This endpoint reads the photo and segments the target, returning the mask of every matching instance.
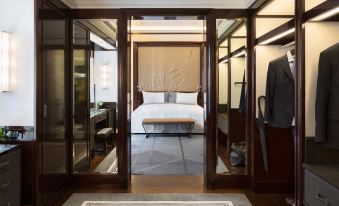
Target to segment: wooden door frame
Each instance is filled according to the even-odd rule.
[[[206,103],[207,103],[206,142],[205,148],[206,152],[206,159],[205,182],[206,188],[212,189],[218,187],[247,187],[250,182],[249,175],[216,175],[216,160],[217,162],[216,147],[217,143],[216,132],[217,107],[216,100],[216,46],[217,42],[216,35],[216,18],[247,18],[248,13],[251,13],[252,9],[179,9],[175,8],[171,9],[68,9],[65,8],[62,10],[68,14],[68,35],[72,34],[71,29],[71,25],[74,19],[118,19],[118,83],[118,93],[119,97],[118,104],[118,132],[117,139],[118,175],[104,174],[88,174],[84,173],[80,174],[72,173],[69,174],[69,185],[74,187],[114,184],[120,184],[121,189],[128,189],[130,178],[129,169],[130,139],[126,138],[128,133],[127,126],[127,113],[128,109],[127,104],[128,80],[128,29],[128,19],[133,16],[201,16],[207,21],[206,46],[206,58],[207,65],[206,74],[207,95]],[[37,81],[37,123],[41,118],[41,107],[40,100],[42,97],[40,92],[41,84],[40,80]],[[67,120],[67,137],[69,141],[72,127],[70,119],[72,111],[71,106],[68,109],[70,113],[66,116]],[[69,88],[72,84],[71,75],[68,75],[66,84]],[[72,64],[71,54],[67,58],[67,65],[70,69]],[[40,78],[41,64],[37,65],[37,77]],[[72,105],[72,99],[70,95],[66,100],[68,105]],[[40,57],[39,42],[37,45],[38,61]],[[38,42],[40,41],[41,35],[39,29],[37,35]],[[68,167],[71,167],[71,156],[69,155]],[[41,135],[40,126],[37,125],[38,135]],[[70,153],[72,147],[69,144],[68,149]],[[69,41],[69,50],[71,43]],[[70,35],[68,40],[71,41]],[[250,153],[248,159],[250,159]]]

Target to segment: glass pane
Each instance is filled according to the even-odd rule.
[[[67,175],[67,147],[65,133],[65,60],[66,38],[66,21],[64,16],[47,6],[43,6],[45,11],[52,15],[44,16],[43,22],[42,41],[42,59],[43,103],[43,110],[44,116],[42,124],[43,133],[42,137],[42,169],[43,179],[47,181],[42,187],[43,195],[43,199],[47,199],[53,194],[54,188],[58,188],[65,182]]]
[[[104,173],[117,174],[118,168],[116,150],[117,121],[118,83],[118,67],[117,36],[117,20],[87,19],[89,20],[74,20],[74,48],[73,52],[74,66],[74,110],[75,114],[74,123],[74,138],[73,151],[75,172],[96,173]]]
[[[73,37],[73,86],[74,108],[73,131],[74,136],[73,143],[73,160],[74,172],[83,171],[89,169],[89,155],[88,148],[89,144],[88,123],[88,80],[88,47],[88,31],[80,25],[76,23],[73,28],[74,28]]]
[[[217,37],[218,41],[217,50],[217,92],[217,112],[218,145],[217,170],[217,174],[246,174],[247,156],[246,131],[247,93],[247,79],[246,36],[246,23],[244,20],[222,19],[217,19]]]

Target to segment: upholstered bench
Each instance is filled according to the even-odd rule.
[[[183,127],[183,131],[176,131],[169,133],[172,134],[184,134],[188,136],[190,136],[195,124],[195,120],[191,118],[146,118],[142,120],[142,125],[144,129],[146,134],[146,138],[148,138],[151,133],[152,135],[152,127],[155,126],[159,125],[163,126],[172,125],[181,125],[179,126]]]
[[[104,128],[100,130],[96,133],[95,138],[96,140],[101,141],[104,145],[104,150],[105,154],[107,154],[108,142],[109,139],[112,135],[114,131],[113,132],[113,128]]]

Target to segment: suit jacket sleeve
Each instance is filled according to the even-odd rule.
[[[265,121],[269,122],[267,123],[271,122],[272,116],[272,109],[275,86],[275,83],[276,79],[274,70],[272,65],[270,62],[267,74],[266,87],[266,95],[265,110]]]
[[[327,113],[330,89],[331,79],[331,70],[328,59],[327,58],[325,54],[321,53],[320,56],[318,70],[318,79],[317,83],[316,102],[315,115],[316,123],[316,136],[315,141],[318,142],[326,142],[326,133]]]

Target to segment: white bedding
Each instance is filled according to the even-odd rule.
[[[204,133],[204,110],[201,106],[197,105],[182,104],[168,103],[163,103],[161,104],[143,104],[138,107],[133,113],[132,111],[132,116],[131,127],[132,133],[145,133],[145,132],[142,126],[142,120],[145,118],[191,118],[195,120],[195,125],[192,132],[195,133]]]

